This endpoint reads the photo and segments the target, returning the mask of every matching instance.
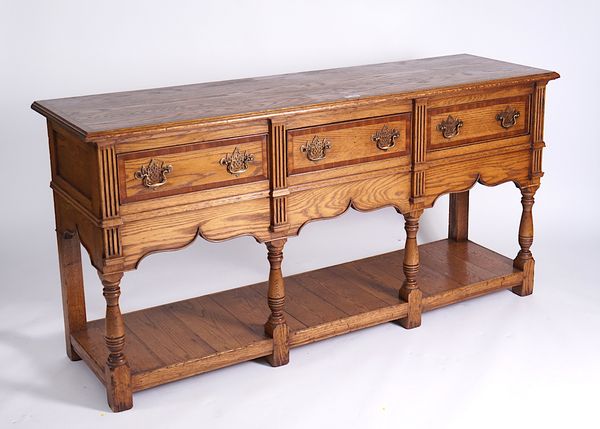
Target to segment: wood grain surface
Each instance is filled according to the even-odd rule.
[[[498,81],[530,77],[540,80],[559,77],[555,72],[464,54],[449,56],[280,75],[135,91],[40,101],[34,102],[33,109],[66,124],[86,135],[107,133],[111,131],[168,124],[175,124],[209,118],[223,118],[259,112],[272,114],[299,107],[397,94],[404,94],[487,83]]]
[[[212,241],[219,241],[245,235],[251,235],[262,241],[266,241],[270,236],[269,232],[270,220],[270,206],[268,198],[260,198],[229,204],[225,204],[182,213],[161,216],[157,218],[149,218],[126,224],[121,228],[121,236],[124,259],[124,268],[128,270],[136,268],[142,258],[154,252],[177,249],[188,245],[199,236]]]

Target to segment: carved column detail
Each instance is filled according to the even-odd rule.
[[[114,146],[108,146],[100,149],[99,153],[100,157],[101,186],[102,208],[102,212],[103,218],[109,218],[118,216],[119,212],[119,201],[117,175],[116,156]]]
[[[542,147],[537,148],[533,148],[532,155],[531,174],[532,178],[539,177],[543,176],[542,165],[542,157],[543,147],[545,147],[545,144],[543,144]]]
[[[425,185],[426,165],[425,167],[426,155],[427,127],[427,99],[415,100],[413,111],[413,116],[412,163],[412,186],[411,201],[418,202],[420,198],[425,195]]]
[[[546,83],[539,83],[535,85],[535,90],[533,96],[533,115],[532,134],[534,142],[538,142],[543,141],[544,110],[545,99],[545,95]]]
[[[111,228],[107,228],[103,230],[104,244],[104,257],[109,258],[121,256],[122,252],[120,236],[120,232],[118,227]]]
[[[106,346],[109,352],[106,364],[106,384],[108,401],[113,411],[120,411],[132,408],[131,373],[124,353],[125,339],[125,326],[119,305],[120,289],[120,283],[123,273],[104,274],[99,273],[103,286],[103,292],[106,302],[105,335],[105,340]]]
[[[532,154],[530,171],[530,175],[532,179],[538,178],[543,176],[542,167],[542,152],[545,145],[543,138],[544,115],[545,95],[546,83],[540,83],[536,84],[533,96],[532,111]]]
[[[108,146],[100,149],[99,154],[101,205],[102,216],[103,220],[118,219],[120,210],[118,186],[116,153],[113,146]],[[122,253],[119,226],[112,226],[103,228],[103,233],[104,257],[108,259],[121,256]]]
[[[287,229],[288,220],[287,219],[287,196],[282,196],[280,197],[273,197],[271,204],[272,216],[273,216],[271,229],[275,232],[279,231],[283,229]]]
[[[406,245],[404,251],[403,269],[405,277],[405,280],[402,285],[399,294],[400,299],[408,302],[408,313],[406,318],[400,320],[400,324],[404,327],[408,329],[420,326],[421,322],[421,310],[422,292],[419,290],[416,277],[419,270],[419,253],[417,245],[417,235],[419,223],[418,223],[423,210],[405,214]]]
[[[268,296],[268,303],[271,313],[264,327],[267,335],[273,338],[273,355],[266,357],[272,366],[280,366],[289,363],[289,330],[283,313],[285,302],[285,293],[284,282],[281,270],[281,265],[283,258],[283,248],[286,242],[286,238],[266,243],[268,254],[268,258],[270,265]]]
[[[287,196],[289,192],[287,188],[287,132],[284,124],[275,124],[271,121],[270,125],[269,156],[270,174],[271,196],[271,230],[274,232],[286,231],[289,225],[287,215]]]

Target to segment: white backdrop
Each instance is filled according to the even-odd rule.
[[[435,427],[596,427],[597,387],[600,383],[600,293],[595,272],[597,262],[599,161],[598,4],[591,1],[550,2],[505,0],[499,3],[472,1],[253,1],[149,1],[1,0],[0,5],[0,177],[2,184],[0,219],[0,272],[3,285],[0,306],[0,427],[91,427],[109,422],[114,427],[267,427]],[[83,363],[70,363],[64,353],[62,321],[45,121],[28,107],[33,100],[247,77],[451,54],[464,52],[558,71],[563,77],[547,86],[544,178],[534,206],[535,226],[536,290],[525,299],[505,291],[426,314],[421,327],[410,332],[390,323],[291,351],[291,364],[275,369],[253,361],[134,395],[134,410],[115,415],[109,412],[103,388]],[[122,310],[127,311],[267,279],[266,249],[246,237],[219,244],[197,241],[186,250],[147,257],[139,270],[123,277]],[[350,212],[335,220],[312,223],[286,245],[284,268],[286,275],[403,247],[403,219],[390,208],[370,213]],[[520,192],[510,184],[491,189],[477,185],[471,196],[471,239],[510,256],[516,255]],[[447,197],[422,217],[420,243],[445,237],[447,226]],[[89,319],[103,317],[104,304],[97,276],[87,263],[85,275]]]

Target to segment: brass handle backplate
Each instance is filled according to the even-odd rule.
[[[311,161],[318,161],[326,157],[326,152],[332,148],[331,143],[325,138],[320,138],[315,135],[311,142],[307,142],[300,147],[301,152],[306,153],[307,158]]]
[[[441,121],[437,126],[437,130],[441,132],[444,138],[449,139],[454,137],[458,135],[460,131],[460,129],[463,125],[463,121],[461,119],[452,117],[453,116],[449,115],[446,120]]]
[[[245,151],[241,152],[237,146],[236,146],[231,154],[228,154],[219,161],[220,165],[226,166],[227,172],[233,175],[238,176],[248,170],[249,163],[254,161],[254,154],[249,154]]]
[[[165,165],[163,161],[151,159],[148,164],[141,166],[140,170],[136,171],[134,175],[135,178],[142,180],[142,184],[146,187],[151,189],[155,189],[164,185],[167,183],[167,173],[171,173],[173,171],[173,167],[169,164]]]
[[[507,106],[504,110],[496,115],[496,120],[499,121],[501,126],[506,129],[510,128],[516,124],[517,120],[521,113],[513,107]]]
[[[395,140],[399,137],[400,133],[394,128],[390,129],[386,124],[379,130],[372,135],[372,139],[376,144],[378,148],[385,151],[395,146]]]

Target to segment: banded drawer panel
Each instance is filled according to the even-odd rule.
[[[201,190],[264,180],[268,189],[268,177],[266,147],[267,135],[258,135],[248,137],[227,139],[123,154],[118,156],[119,195],[121,203],[125,203]]]
[[[435,150],[484,141],[525,135],[529,133],[530,101],[530,95],[521,95],[519,96],[473,102],[435,108],[429,108],[428,113],[428,150]]]
[[[335,123],[321,126],[301,128],[289,130],[287,134],[288,148],[288,169],[290,174],[295,174],[394,157],[408,156],[410,145],[410,113],[400,114],[366,119]]]

